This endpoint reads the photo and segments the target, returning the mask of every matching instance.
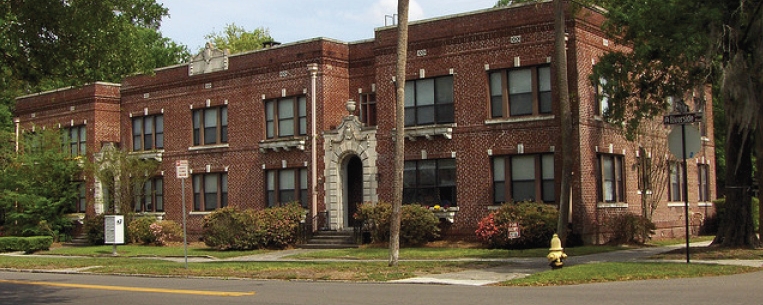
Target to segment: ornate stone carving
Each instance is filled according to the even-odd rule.
[[[196,55],[192,57],[188,65],[189,69],[189,76],[226,70],[228,69],[228,61],[229,51],[216,49],[209,41],[205,46],[205,49],[200,52]]]

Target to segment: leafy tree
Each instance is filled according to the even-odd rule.
[[[63,234],[72,226],[72,222],[64,215],[73,211],[78,198],[80,183],[80,158],[71,156],[62,149],[62,138],[59,132],[51,130],[43,130],[24,135],[17,152],[8,145],[3,146],[1,168],[3,172],[0,176],[0,209],[3,214],[3,226],[4,234],[19,236],[30,236],[47,235],[56,238]],[[14,136],[10,133],[3,133],[9,140]]]
[[[219,49],[223,50],[228,49],[231,54],[254,50],[262,49],[265,43],[273,41],[273,38],[269,35],[269,31],[265,28],[259,27],[251,31],[247,31],[242,27],[238,26],[234,23],[228,24],[222,32],[215,32],[205,35],[205,38],[215,45]]]
[[[35,0],[31,1],[0,1],[0,129],[8,130],[12,125],[11,114],[16,96],[68,86],[75,86],[98,81],[120,82],[123,76],[139,72],[150,73],[152,69],[179,63],[189,56],[187,48],[161,36],[158,31],[161,18],[169,12],[154,0],[59,1],[55,0]]]
[[[628,135],[632,135],[643,119],[663,114],[669,107],[669,98],[699,98],[696,104],[701,106],[705,84],[716,82],[720,85],[720,96],[724,105],[727,128],[725,136],[726,187],[725,191],[728,212],[724,214],[714,243],[725,247],[754,246],[759,242],[753,231],[751,209],[752,157],[756,132],[763,137],[763,127],[758,118],[762,109],[760,95],[763,90],[763,47],[763,2],[747,0],[698,1],[662,0],[599,0],[608,19],[605,30],[622,45],[631,46],[632,51],[609,53],[602,57],[594,68],[592,80],[607,79],[604,90],[609,96],[610,110],[608,114],[612,122],[625,124]],[[762,144],[755,153],[760,156],[763,151]],[[763,174],[758,170],[759,182]]]

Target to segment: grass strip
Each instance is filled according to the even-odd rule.
[[[727,275],[758,271],[762,268],[706,264],[653,263],[644,263],[627,262],[623,263],[603,263],[576,265],[555,270],[551,270],[531,275],[527,277],[501,283],[504,286],[545,286],[568,285],[620,281],[659,279],[684,278]]]

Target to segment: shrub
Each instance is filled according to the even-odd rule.
[[[614,244],[643,244],[651,238],[656,228],[655,224],[645,217],[631,213],[627,213],[623,214],[619,214],[611,217],[607,220],[606,225],[612,235],[609,243]]]
[[[400,243],[404,245],[419,245],[433,240],[439,236],[439,219],[430,211],[427,208],[417,204],[409,204],[401,206],[401,215]],[[380,202],[374,205],[369,203],[359,205],[357,212],[354,216],[355,219],[366,222],[367,226],[371,233],[371,236],[374,242],[388,242],[390,237],[389,235],[392,209],[391,204]]]
[[[149,230],[151,234],[154,238],[154,244],[161,246],[165,245],[169,242],[174,241],[178,241],[182,236],[182,229],[180,225],[173,221],[169,220],[165,220],[161,221],[157,221],[153,223],[149,226]]]
[[[203,228],[203,238],[206,245],[212,248],[223,250],[245,250],[263,248],[284,248],[293,243],[297,240],[299,225],[305,210],[297,204],[290,204],[282,207],[274,207],[259,211],[251,210],[240,212],[231,207],[223,208],[205,217]]]
[[[92,245],[103,245],[105,242],[105,216],[102,214],[92,216],[88,216],[84,219],[84,223],[83,228],[87,238],[88,243]]]
[[[141,217],[133,219],[128,228],[132,242],[146,244],[152,244],[161,246],[166,244],[171,241],[175,241],[182,237],[182,228],[176,223],[170,220],[158,221],[152,217]]]
[[[0,252],[24,251],[26,254],[31,253],[42,250],[48,250],[53,242],[53,237],[49,236],[35,236],[33,237],[0,237]]]
[[[478,228],[475,232],[477,238],[485,244],[492,248],[511,249],[519,249],[543,247],[547,247],[555,231],[558,215],[558,211],[554,206],[541,203],[524,202],[520,203],[507,203],[481,220],[478,224]],[[509,238],[509,228],[512,223],[518,224],[520,232],[520,238]]]
[[[156,240],[154,236],[151,232],[149,227],[156,221],[154,217],[135,217],[129,224],[127,228],[129,233],[130,241],[134,243],[151,244],[155,242]]]

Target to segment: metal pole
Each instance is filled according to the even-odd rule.
[[[681,124],[682,138],[682,146],[683,168],[683,182],[684,186],[683,193],[685,204],[685,220],[686,256],[686,260],[687,264],[690,263],[690,249],[689,216],[688,184],[686,147],[686,143],[685,124]]]
[[[188,269],[188,251],[187,235],[186,216],[186,212],[185,189],[185,178],[183,178],[181,184],[182,185],[181,189],[182,211],[183,238],[184,250],[184,254],[185,268]]]

